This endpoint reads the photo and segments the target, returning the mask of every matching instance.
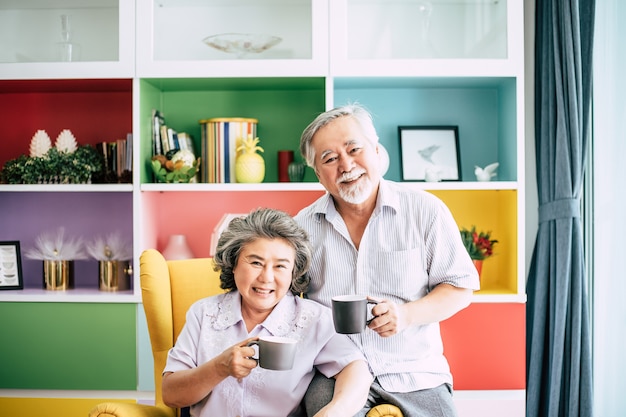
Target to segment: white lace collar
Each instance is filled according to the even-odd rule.
[[[295,295],[288,293],[274,308],[270,314],[261,325],[274,336],[293,336],[301,334],[309,325],[315,313],[307,308],[298,308],[299,303]],[[241,312],[241,297],[239,292],[235,290],[220,296],[217,303],[217,311],[213,318],[212,327],[216,330],[223,330],[243,320]]]

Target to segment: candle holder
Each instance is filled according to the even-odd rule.
[[[130,261],[133,255],[131,243],[123,238],[121,232],[117,231],[102,237],[97,237],[86,245],[87,251],[92,258],[98,261],[99,278],[98,283],[100,291],[119,291],[131,289],[131,282],[130,277],[132,273],[132,267]]]
[[[73,288],[74,284],[74,260],[86,259],[86,256],[82,249],[82,239],[67,237],[64,228],[60,226],[55,233],[45,232],[38,236],[35,241],[34,247],[30,249],[26,252],[26,256],[30,259],[43,260],[43,287],[47,290],[65,290]]]
[[[102,291],[122,291],[130,289],[130,279],[133,271],[129,261],[108,260],[110,261],[99,261],[99,289]]]
[[[74,262],[66,260],[43,260],[44,290],[61,291],[73,288],[74,286]]]

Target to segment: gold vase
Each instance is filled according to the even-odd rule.
[[[130,261],[124,261],[115,260],[111,261],[99,261],[99,289],[102,291],[122,291],[130,289],[130,277],[132,274],[132,269],[130,265]]]
[[[69,260],[43,260],[44,278],[44,288],[47,290],[65,290],[73,288],[74,268],[74,262]]]

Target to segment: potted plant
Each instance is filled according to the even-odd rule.
[[[91,183],[93,178],[100,174],[103,169],[103,162],[102,157],[95,148],[89,145],[79,146],[69,130],[62,131],[58,138],[54,147],[51,146],[49,136],[41,130],[36,133],[31,142],[29,155],[22,155],[12,160],[7,161],[0,172],[0,182],[10,184],[80,184]]]
[[[480,276],[482,269],[482,264],[484,260],[490,257],[494,254],[494,247],[499,241],[491,238],[491,232],[477,231],[476,226],[472,226],[471,229],[463,228],[460,231],[463,243],[470,257],[473,261]]]
[[[200,167],[201,158],[196,158],[192,152],[188,150],[178,150],[169,158],[165,155],[155,155],[151,161],[151,165],[155,178],[158,183],[189,183],[198,181],[196,177]]]

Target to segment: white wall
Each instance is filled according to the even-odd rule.
[[[525,249],[526,259],[526,278],[527,278],[531,259],[538,227],[538,202],[536,178],[535,152],[534,111],[534,52],[535,46],[534,41],[535,19],[535,1],[524,1],[525,15],[524,19],[525,35],[525,113],[526,123],[525,127],[526,141],[525,164],[525,178],[526,192],[525,211],[526,215],[525,224],[525,235],[526,245]]]
[[[626,402],[624,376],[626,372],[626,358],[623,352],[626,336],[623,330],[626,322],[626,278],[624,270],[624,261],[626,249],[626,186],[626,136],[623,131],[626,118],[626,81],[623,76],[626,65],[626,50],[623,43],[626,38],[626,27],[622,24],[626,18],[626,3],[622,0],[603,0],[596,2],[596,14],[594,56],[594,129],[593,133],[594,173],[594,237],[593,284],[594,390],[595,416],[626,416]]]

